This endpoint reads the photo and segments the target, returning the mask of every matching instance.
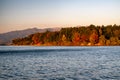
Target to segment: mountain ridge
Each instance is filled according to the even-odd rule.
[[[11,41],[16,38],[21,38],[29,35],[32,34],[39,32],[40,33],[47,31],[58,31],[61,29],[59,28],[48,28],[40,29],[33,27],[35,28],[30,28],[22,30],[10,31],[11,32],[1,33],[0,36],[0,45],[12,44],[11,43]]]

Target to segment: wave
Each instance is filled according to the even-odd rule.
[[[29,49],[25,50],[0,50],[0,54],[3,53],[22,53],[35,52],[63,52],[61,51],[65,52],[68,51],[66,52],[71,51],[88,51],[88,49]]]

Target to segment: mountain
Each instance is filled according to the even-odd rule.
[[[21,38],[29,35],[32,34],[39,32],[41,33],[47,31],[58,31],[61,29],[59,28],[48,28],[42,29],[32,28],[28,28],[30,29],[21,30],[13,31],[5,33],[0,34],[0,45],[10,44],[11,43],[13,39],[17,38]]]

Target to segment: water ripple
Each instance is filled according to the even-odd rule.
[[[120,47],[114,47],[116,46],[112,47],[47,47],[47,49],[44,47],[19,47],[5,47],[1,49],[0,50],[0,80],[120,80]]]

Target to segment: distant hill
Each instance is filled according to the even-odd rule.
[[[49,31],[41,33],[37,33],[30,35],[27,36],[23,38],[19,38],[15,39],[12,41],[12,45],[29,45],[46,46],[120,46],[120,25],[114,25],[100,26],[91,25],[87,26],[73,27],[61,28],[60,31],[51,32]]]
[[[21,30],[13,31],[5,33],[0,34],[0,45],[9,44],[10,44],[13,39],[17,38],[21,38],[29,35],[32,34],[39,32],[41,33],[47,31],[58,31],[61,29],[59,28],[48,28],[42,29],[32,28],[28,28],[30,29]]]

